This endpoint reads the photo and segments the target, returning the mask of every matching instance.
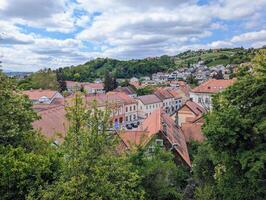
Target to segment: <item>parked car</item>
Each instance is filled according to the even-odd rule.
[[[128,129],[132,129],[133,128],[131,124],[127,124],[126,127]]]

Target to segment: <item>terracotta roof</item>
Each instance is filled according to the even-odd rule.
[[[35,104],[32,106],[34,110],[38,112],[46,110],[60,106],[64,105],[65,103],[64,98],[56,98],[50,103],[52,104]]]
[[[148,137],[148,136],[147,132],[143,131],[124,131],[117,134],[119,135],[119,136],[122,140],[128,149],[132,148],[132,147],[141,145],[147,142],[144,141],[147,141]]]
[[[225,89],[231,85],[237,80],[235,79],[225,80],[221,80],[211,79],[206,81],[197,87],[193,89],[192,88],[192,92],[199,93],[217,93]]]
[[[156,96],[162,100],[167,99],[174,98],[172,94],[167,90],[160,88],[161,89],[157,89],[154,93]]]
[[[191,166],[191,164],[186,143],[185,138],[183,134],[181,129],[178,128],[175,124],[174,120],[168,115],[160,109],[155,109],[157,110],[153,111],[149,117],[147,117],[139,127],[137,131],[130,131],[122,133],[119,134],[121,138],[128,147],[130,147],[135,144],[140,145],[138,144],[145,145],[150,141],[150,139],[155,135],[161,132],[163,132],[163,128],[164,129],[162,124],[165,123],[166,125],[166,130],[167,134],[163,134],[165,139],[172,145],[180,157],[190,166]]]
[[[183,97],[184,95],[181,94],[183,93],[180,89],[174,88],[168,88],[164,89],[167,90],[175,99],[179,99]]]
[[[190,100],[189,100],[178,110],[180,110],[185,106],[187,106],[194,114],[198,116],[199,115],[201,115],[206,112],[206,110],[198,104]]]
[[[101,94],[91,95],[87,95],[85,96],[87,104],[88,103],[90,103],[94,101],[94,100],[96,101],[98,106],[105,106],[108,104],[114,104],[112,103],[119,104],[132,104],[137,102],[131,97],[121,92],[109,92],[106,94]]]
[[[128,95],[136,94],[136,92],[132,89],[129,87],[119,87],[114,90],[112,91],[118,92],[122,92]]]
[[[34,129],[39,130],[46,138],[61,141],[64,139],[58,135],[56,134],[58,133],[62,134],[63,138],[66,135],[67,129],[69,125],[69,123],[65,116],[66,112],[64,108],[64,106],[57,106],[57,107],[38,112],[38,114],[41,118],[42,119],[33,122],[33,125]]]
[[[202,132],[201,127],[204,124],[200,123],[182,123],[181,128],[185,137],[185,138],[187,142],[194,141],[202,142],[205,138]]]
[[[35,90],[28,90],[22,91],[23,94],[28,96],[30,100],[36,100],[42,98],[40,97],[44,97],[44,96],[49,98],[50,100],[57,92],[58,91],[48,90],[37,89]]]
[[[151,95],[147,95],[139,96],[136,98],[139,99],[144,105],[158,103],[162,102],[156,95],[152,94]]]
[[[104,84],[102,83],[91,83],[85,82],[87,83],[80,83],[81,85],[82,86],[86,89],[104,89]]]
[[[80,83],[75,81],[65,81],[66,85],[66,87],[71,87],[80,86]]]

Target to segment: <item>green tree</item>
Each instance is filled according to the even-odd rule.
[[[16,146],[21,145],[30,137],[36,133],[33,131],[31,123],[38,118],[36,114],[31,107],[32,105],[29,99],[25,96],[20,93],[16,89],[16,85],[13,80],[7,77],[2,73],[0,71],[0,144],[7,145],[11,145]]]
[[[67,108],[67,116],[71,123],[69,130],[62,147],[62,152],[65,158],[63,163],[62,174],[60,178],[57,182],[41,192],[42,199],[127,199],[143,199],[144,192],[139,185],[140,182],[140,178],[136,172],[132,170],[130,163],[127,161],[126,157],[117,155],[116,150],[116,138],[113,132],[108,131],[110,123],[110,113],[108,109],[104,111],[98,109],[95,102],[90,109],[86,109],[82,97],[78,94],[74,100],[73,104]]]
[[[212,112],[207,115],[205,124],[203,130],[207,138],[206,144],[209,150],[208,153],[204,152],[204,156],[207,157],[208,164],[211,168],[208,173],[206,169],[207,177],[214,177],[213,184],[217,199],[264,199],[266,194],[265,185],[265,168],[266,158],[265,153],[266,145],[265,141],[266,131],[266,77],[266,50],[260,50],[254,59],[252,66],[247,66],[240,71],[241,76],[237,77],[237,82],[226,90],[213,98],[214,107]],[[204,162],[195,166],[196,171],[203,167]],[[209,185],[208,181],[204,181]]]
[[[138,148],[136,152],[132,153],[130,156],[130,161],[140,174],[142,177],[141,185],[145,190],[145,199],[156,199],[160,200],[165,199],[183,199],[183,192],[187,184],[186,180],[189,176],[189,171],[185,167],[181,165],[177,166],[176,165],[173,160],[173,154],[159,147],[158,146],[153,154],[147,154],[145,148]]]

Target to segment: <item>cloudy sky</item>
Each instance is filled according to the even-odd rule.
[[[230,47],[260,47],[266,44],[266,0],[147,0],[0,0],[0,59],[4,69],[19,71],[34,71],[46,67],[56,68],[62,66],[81,64],[90,59],[98,57],[109,57],[121,59],[141,58],[166,54],[171,55],[190,49]]]

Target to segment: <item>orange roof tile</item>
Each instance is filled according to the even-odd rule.
[[[56,134],[59,133],[64,137],[66,134],[69,123],[65,116],[66,112],[64,106],[59,106],[38,112],[38,115],[42,118],[38,120],[33,122],[33,125],[34,129],[39,130],[46,138],[51,139],[55,139],[61,141],[64,139]]]
[[[160,103],[161,101],[156,95],[152,94],[148,95],[138,96],[137,99],[138,99],[145,105],[149,104]]]
[[[48,90],[37,89],[35,90],[28,90],[22,91],[23,94],[28,96],[30,100],[34,100],[39,99],[42,97],[44,97],[44,96],[49,98],[51,99],[57,92],[58,91]]]
[[[201,114],[206,113],[206,110],[198,104],[190,100],[186,101],[186,102],[181,108],[180,107],[178,111],[181,110],[182,110],[182,108],[186,106],[187,107],[196,115],[198,116],[199,115],[203,115]]]
[[[181,124],[181,128],[182,130],[184,135],[187,142],[194,141],[202,142],[205,138],[202,132],[201,127],[204,124],[200,123],[183,123]]]
[[[199,93],[217,93],[225,89],[231,85],[237,80],[235,79],[225,80],[221,80],[211,79],[206,81],[197,87],[193,89],[192,88],[192,92]]]

